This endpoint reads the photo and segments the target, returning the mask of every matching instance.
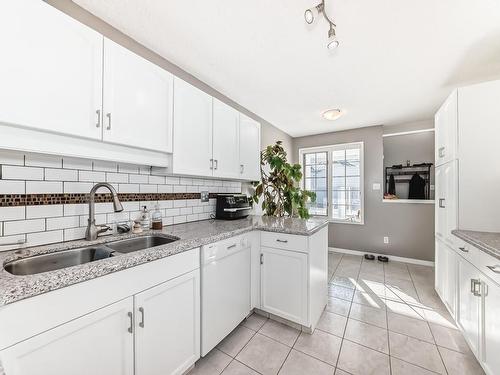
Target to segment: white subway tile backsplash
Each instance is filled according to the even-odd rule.
[[[26,209],[24,206],[16,206],[14,207],[0,207],[0,222],[2,221],[15,220],[20,220],[25,219]]]
[[[66,217],[47,218],[46,221],[46,226],[47,230],[52,230],[72,228],[79,227],[80,225],[80,217],[78,216],[64,216]]]
[[[59,193],[63,193],[63,182],[49,181],[26,181],[26,194],[42,194]]]
[[[107,214],[107,223],[113,223],[118,222],[129,221],[129,212],[123,211],[124,212],[112,213]]]
[[[171,185],[158,185],[158,193],[172,193],[173,191],[173,186]]]
[[[5,150],[0,150],[0,165],[2,164],[15,165],[20,165],[20,166],[24,165],[24,154],[22,153]]]
[[[139,173],[139,169],[137,165],[123,164],[119,164],[118,167],[118,172],[121,173],[128,173],[137,174]]]
[[[192,183],[193,181],[193,185],[198,185],[196,186],[204,185],[204,181],[203,179],[199,179],[193,178]]]
[[[91,160],[87,159],[71,158],[65,158],[67,157],[63,158],[63,168],[69,169],[88,170],[92,170],[93,164]]]
[[[89,209],[89,205],[87,204],[65,204],[64,207],[64,216],[84,215],[87,214],[88,216]]]
[[[41,218],[56,217],[63,216],[63,205],[43,205],[39,206],[26,206],[26,219],[37,218]]]
[[[148,175],[151,174],[151,167],[149,166],[139,166],[139,173],[142,174]]]
[[[0,180],[0,194],[24,194],[26,190],[25,189],[25,181],[7,180]]]
[[[180,208],[180,213],[181,215],[185,215],[192,214],[193,212],[193,211],[192,207],[182,207],[184,208]]]
[[[175,216],[174,219],[174,224],[176,224],[185,223],[187,220],[186,216]]]
[[[198,186],[193,185],[189,185],[187,186],[186,187],[186,193],[197,193],[198,191]]]
[[[3,245],[0,247],[0,251],[5,251],[19,248],[21,246],[25,246],[23,244],[26,238],[26,237],[25,233],[21,235],[17,235],[0,237],[0,245]],[[10,243],[15,243],[15,245],[7,246],[4,244],[12,244]]]
[[[181,177],[180,180],[180,184],[183,185],[192,185],[193,183],[193,179],[191,178]]]
[[[131,201],[133,202],[122,202],[123,210],[126,211],[139,211],[140,209],[140,202],[136,201]]]
[[[66,193],[89,193],[93,186],[93,183],[79,182],[64,182],[63,185],[63,192]]]
[[[158,203],[161,209],[172,208],[173,206],[173,201],[171,200],[160,200],[162,201],[158,201]]]
[[[45,231],[45,219],[34,219],[32,220],[8,221],[4,223],[4,228],[3,230],[4,236],[21,234],[25,233],[40,232]]]
[[[199,219],[199,215],[197,214],[189,214],[191,215],[187,215],[186,218],[187,222],[198,221]]]
[[[42,232],[27,234],[26,236],[27,242],[27,246],[35,246],[52,243],[61,242],[64,240],[63,235],[63,230],[56,230],[54,231],[50,231]]]
[[[173,217],[164,217],[163,216],[162,221],[163,226],[172,225],[173,223]]]
[[[141,184],[140,187],[140,193],[157,193],[158,191],[158,186],[156,185]]]
[[[105,213],[114,212],[113,205],[111,202],[108,202],[104,203],[96,203],[95,206],[95,213]]]
[[[180,182],[180,181],[179,177],[167,176],[166,179],[166,184],[174,185],[178,185]]]
[[[106,173],[106,181],[112,183],[128,183],[129,181],[128,174],[120,173]]]
[[[28,180],[43,180],[44,176],[44,168],[32,167],[15,166],[5,165],[1,165],[1,179]]]
[[[139,184],[119,184],[118,187],[118,192],[121,193],[135,193],[139,191]]]
[[[77,181],[78,179],[78,171],[76,170],[64,169],[58,169],[46,168],[45,171],[45,180],[50,181]]]
[[[55,168],[62,168],[62,156],[57,156],[37,154],[25,154],[25,165],[28,166],[44,167]]]
[[[198,220],[207,220],[211,218],[211,214],[209,213],[201,213],[199,214],[198,215]]]
[[[148,182],[148,177],[147,175],[143,175],[137,174],[138,175],[130,174],[129,177],[129,182],[132,183],[138,183],[147,184]]]
[[[107,214],[96,214],[95,217],[95,223],[98,225],[102,225],[107,223]],[[88,225],[88,221],[89,217],[88,215],[83,215],[79,217],[80,219],[80,227],[85,227]]]
[[[165,184],[165,180],[166,180],[164,176],[149,176],[149,184]]]
[[[186,207],[186,200],[174,200],[173,203],[173,207]]]
[[[85,236],[86,231],[86,227],[79,227],[81,228],[76,228],[64,229],[64,241],[70,241],[84,238]]]
[[[197,207],[193,207],[193,213],[197,213],[197,214],[205,212],[204,211],[204,210],[202,206],[195,206]]]
[[[110,192],[108,188],[106,187],[101,187],[96,190],[96,193],[101,194],[109,194]],[[118,191],[118,184],[114,183],[110,183],[111,186],[117,191]],[[92,186],[95,184],[91,184]],[[90,193],[90,190],[89,191]]]
[[[92,171],[79,171],[79,181],[97,182],[101,182],[105,181],[105,174],[104,172]]]
[[[118,167],[117,163],[113,162],[105,161],[94,161],[93,164],[93,170],[96,171],[112,172],[116,172],[118,171]]]
[[[173,192],[176,193],[186,193],[186,186],[184,185],[174,185],[173,188]]]
[[[165,216],[168,217],[172,216],[176,216],[180,214],[180,209],[178,208],[172,208],[170,209],[166,209],[165,212]]]

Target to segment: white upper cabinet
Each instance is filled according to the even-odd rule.
[[[458,109],[457,91],[455,90],[446,100],[435,116],[435,162],[437,166],[441,165],[454,159],[457,157],[457,149],[458,115],[457,113]]]
[[[458,161],[454,159],[454,161],[447,163],[436,168],[435,174],[436,188],[435,195],[437,200],[435,222],[435,234],[444,241],[451,245],[454,245],[454,237],[450,232],[458,228],[457,212],[458,200]]]
[[[212,154],[212,97],[204,92],[180,79],[174,78],[174,106],[173,159],[173,173],[202,176],[212,176],[213,161]]]
[[[0,13],[0,35],[2,35],[2,56],[0,60],[0,122],[54,132],[101,140],[100,116],[102,97],[102,36],[42,1],[36,0],[24,0],[22,1],[3,1]]]
[[[173,117],[173,75],[165,70],[108,39],[104,39],[104,76],[103,121],[103,140],[108,142],[154,150],[162,152],[172,152],[171,133]]]
[[[241,146],[239,142],[239,112],[228,105],[214,98],[213,101],[213,157],[214,161],[213,176],[227,178],[240,178],[239,150]]]
[[[240,148],[239,152],[240,166],[240,179],[259,181],[260,179],[260,150],[261,146],[260,139],[260,123],[252,119],[245,115],[240,113],[240,121],[239,142]]]

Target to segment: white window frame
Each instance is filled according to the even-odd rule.
[[[327,152],[327,190],[328,194],[327,215],[329,221],[333,223],[347,224],[360,225],[364,225],[365,211],[364,200],[365,191],[364,178],[364,142],[361,141],[357,142],[353,142],[323,146],[300,148],[299,151],[299,162],[303,175],[300,187],[305,188],[305,180],[304,155],[308,153]],[[332,185],[333,181],[332,177],[333,159],[333,151],[341,149],[351,148],[353,145],[360,149],[360,180],[361,212],[361,220],[358,222],[351,221],[347,219],[343,220],[336,219],[332,217],[333,207],[333,202]],[[315,215],[319,217],[326,217],[323,215]]]

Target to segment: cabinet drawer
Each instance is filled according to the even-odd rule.
[[[480,250],[475,250],[479,253],[479,257],[475,257],[479,260],[479,264],[474,264],[480,269],[480,271],[486,275],[498,284],[500,285],[500,260]]]
[[[275,248],[279,249],[290,250],[307,253],[308,251],[308,237],[304,236],[288,234],[284,234],[271,232],[261,232],[261,245],[267,247]]]
[[[453,247],[454,251],[471,263],[478,267],[479,251],[478,249],[464,241],[452,235],[453,239]]]

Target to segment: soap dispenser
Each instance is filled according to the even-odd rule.
[[[148,209],[147,211],[147,206],[142,206],[142,209],[140,215],[140,224],[144,231],[150,229],[151,225],[150,216]]]

